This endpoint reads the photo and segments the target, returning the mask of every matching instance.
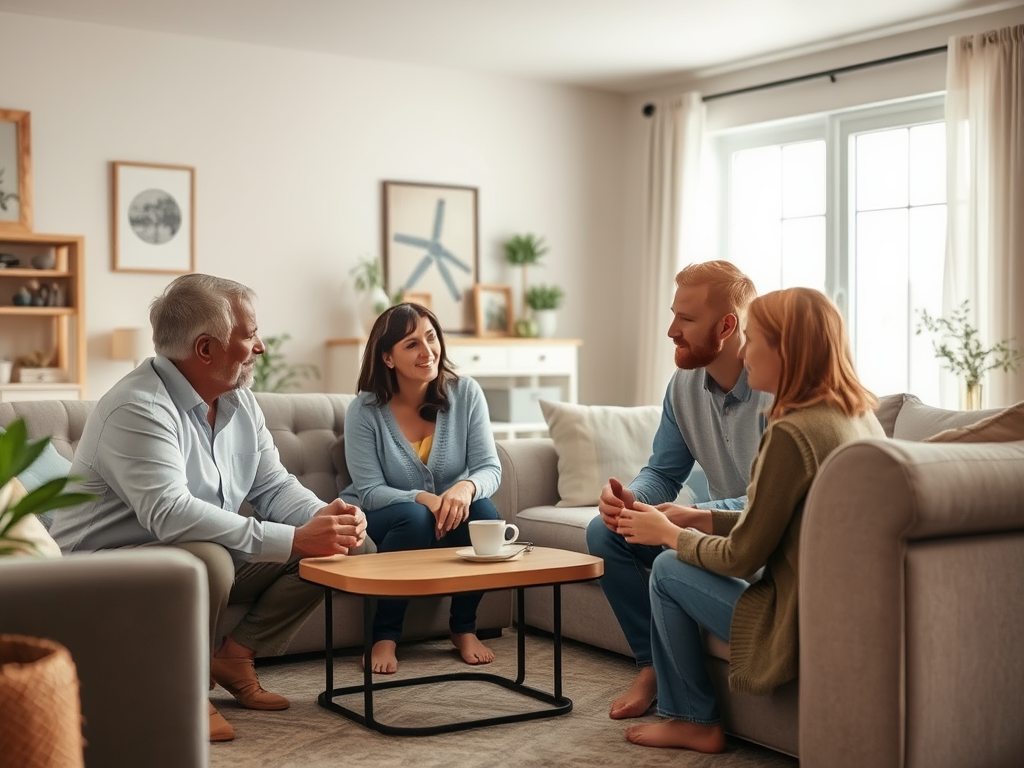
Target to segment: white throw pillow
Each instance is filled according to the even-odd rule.
[[[558,507],[592,506],[598,503],[601,490],[610,477],[616,477],[625,484],[632,480],[650,457],[654,437],[661,419],[661,406],[622,407],[618,406],[588,406],[540,400],[540,405],[558,456],[558,487],[560,499]]]

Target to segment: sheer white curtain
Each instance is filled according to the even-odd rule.
[[[1014,336],[1016,349],[1024,350],[1024,24],[987,33],[950,38],[947,71],[946,120],[948,155],[947,173],[948,227],[944,301],[946,311],[969,298],[985,346]],[[1024,400],[1024,375],[990,371],[984,384],[985,406],[996,407]],[[951,407],[958,401],[951,385],[947,381],[942,402]]]
[[[639,306],[640,315],[635,398],[637,404],[661,404],[669,377],[674,369],[672,345],[666,334],[670,318],[669,308],[675,289],[674,277],[682,266],[691,261],[701,261],[697,254],[700,195],[699,185],[701,150],[704,130],[705,108],[699,93],[692,92],[654,104],[655,112],[650,119],[644,211],[644,236],[641,250]]]

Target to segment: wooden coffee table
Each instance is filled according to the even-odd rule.
[[[343,557],[307,558],[300,562],[299,577],[325,587],[326,663],[326,689],[317,697],[320,705],[374,730],[391,735],[430,735],[473,728],[557,716],[571,712],[573,702],[561,693],[561,617],[560,584],[597,579],[603,575],[603,559],[594,556],[551,548],[538,547],[514,560],[495,562],[472,562],[455,555],[456,547]],[[461,672],[374,683],[371,665],[365,663],[362,685],[334,688],[332,592],[336,590],[363,596],[364,654],[368,660],[372,648],[373,598],[432,596],[515,588],[519,616],[523,616],[525,587],[552,586],[554,602],[554,689],[551,694],[522,684],[525,678],[525,631],[521,626],[517,634],[517,677],[512,679],[485,672]],[[490,682],[549,705],[540,709],[516,714],[423,727],[388,725],[375,720],[373,712],[373,693],[379,690],[452,681]],[[335,697],[363,693],[364,713],[360,713],[334,702]]]

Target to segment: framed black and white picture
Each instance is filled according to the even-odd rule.
[[[473,292],[478,276],[477,188],[471,187],[383,181],[383,261],[387,293],[393,296],[400,292],[430,295],[432,309],[446,333],[472,333],[474,327]]]
[[[127,162],[113,162],[112,170],[113,271],[182,274],[193,272],[195,268],[194,238],[195,175],[193,167]]]
[[[0,109],[0,231],[30,232],[32,228],[32,192],[30,115],[29,111]]]

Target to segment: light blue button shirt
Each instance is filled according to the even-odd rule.
[[[697,462],[707,477],[711,502],[698,505],[703,508],[742,510],[753,461],[757,453],[761,435],[767,426],[766,411],[773,399],[772,395],[749,389],[745,368],[731,391],[725,393],[704,369],[687,370],[677,369],[667,389],[658,430],[654,438],[651,459],[629,486],[640,501],[654,505],[673,501]]]
[[[248,389],[235,390],[219,397],[215,427],[207,422],[208,407],[173,363],[160,355],[144,362],[103,396],[90,414],[70,472],[81,479],[72,488],[98,495],[95,501],[57,514],[50,532],[64,552],[89,551],[158,542],[210,541],[224,545],[238,560],[283,562],[290,558],[295,527],[305,523],[325,504],[284,469],[255,397]],[[243,499],[249,501],[258,515],[251,518],[238,514]]]

